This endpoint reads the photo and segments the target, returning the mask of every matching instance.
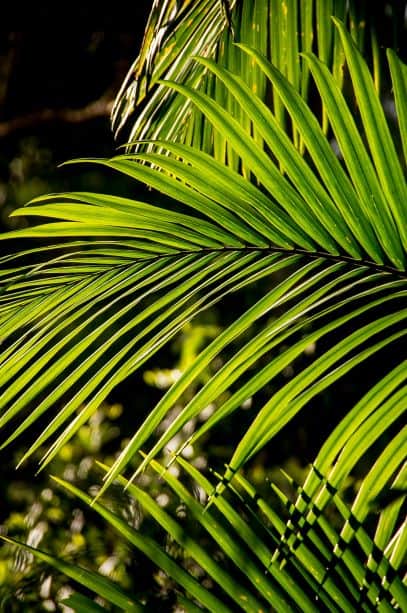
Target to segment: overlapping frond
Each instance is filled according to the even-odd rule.
[[[194,145],[234,168],[238,168],[239,160],[229,147],[227,139],[215,130],[204,114],[192,104],[191,99],[182,97],[175,91],[159,87],[159,79],[173,80],[195,90],[205,91],[231,113],[239,117],[242,127],[250,133],[252,126],[250,120],[245,120],[228,89],[202,64],[198,64],[192,59],[195,54],[212,60],[243,78],[248,87],[262,100],[269,103],[280,126],[290,132],[296,146],[303,150],[303,145],[295,127],[291,128],[291,123],[279,94],[267,81],[263,73],[249,57],[243,57],[232,43],[242,43],[268,57],[272,63],[287,79],[305,100],[314,89],[308,64],[299,54],[314,52],[320,60],[331,68],[339,89],[343,86],[345,59],[339,35],[332,27],[331,17],[335,16],[346,24],[356,45],[370,58],[376,90],[380,91],[381,74],[377,31],[389,11],[393,13],[394,45],[398,45],[397,36],[403,37],[403,8],[398,2],[379,3],[369,7],[359,2],[339,0],[311,0],[307,2],[271,0],[202,0],[190,1],[160,0],[154,2],[139,55],[130,70],[115,103],[112,115],[112,126],[117,132],[126,127],[126,140],[169,139]],[[322,107],[320,119],[324,132],[328,131],[329,121],[326,109]],[[150,149],[149,145],[134,144],[134,149]]]
[[[168,76],[173,75],[182,80],[188,79],[197,84],[202,78],[202,70],[196,71],[191,60],[191,55],[203,53],[213,56],[223,30],[230,27],[229,16],[238,3],[236,0],[221,2],[217,0],[184,0],[180,3],[176,0],[154,0],[139,55],[132,66],[118,94],[112,113],[112,125],[114,130],[121,130],[135,109],[148,96],[148,108],[137,121],[138,125],[143,126],[143,133],[145,137],[165,108],[168,119],[173,118],[173,96],[168,92],[164,96],[162,91],[151,96],[151,91],[157,84],[157,80],[164,75]],[[166,121],[167,129],[170,124]]]
[[[126,486],[145,514],[153,518],[173,542],[182,547],[185,557],[177,560],[161,549],[155,541],[130,526],[104,503],[94,502],[88,494],[66,481],[55,478],[58,484],[91,507],[131,545],[141,551],[162,569],[176,582],[183,595],[180,604],[193,611],[197,604],[212,612],[239,610],[251,612],[265,610],[271,606],[275,611],[370,611],[378,609],[384,611],[403,609],[407,595],[399,573],[402,560],[395,552],[406,535],[400,505],[397,501],[375,514],[373,536],[362,527],[368,511],[373,522],[371,502],[385,483],[391,488],[405,486],[405,474],[396,468],[401,458],[402,432],[391,443],[391,461],[382,454],[365,478],[353,503],[344,503],[343,485],[351,469],[351,463],[344,467],[340,457],[332,466],[331,472],[343,473],[339,479],[333,480],[317,469],[318,460],[310,469],[309,477],[325,496],[324,502],[321,495],[308,500],[309,487],[300,488],[287,476],[290,490],[299,494],[295,505],[280,486],[271,482],[269,493],[261,496],[243,475],[237,473],[234,487],[229,489],[227,497],[217,497],[209,509],[204,504],[213,493],[214,484],[182,457],[177,459],[179,467],[195,484],[195,495],[159,463],[152,461],[150,466],[159,475],[163,475],[166,484],[183,505],[183,520],[172,511],[164,509],[141,487],[120,478],[121,486]],[[118,589],[111,581],[30,548],[32,553],[74,579],[81,585],[102,596],[109,602],[127,610],[139,610],[139,601]],[[215,586],[208,591],[191,573],[191,564],[184,564],[184,559],[193,561]],[[357,463],[365,450],[357,450],[351,461]],[[394,385],[400,374],[397,368],[390,377]],[[333,435],[337,442],[343,433],[336,430]],[[299,501],[307,508],[307,514],[298,506]],[[280,505],[270,504],[273,498],[279,500]],[[205,548],[200,543],[204,536]]]

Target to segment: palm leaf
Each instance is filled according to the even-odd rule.
[[[359,170],[368,155],[360,138],[351,149],[355,133],[353,122],[340,122],[337,118],[347,105],[335,88],[335,78],[311,55],[309,61],[343,152],[349,175],[330,151],[322,131],[300,95],[278,71],[255,51],[246,50],[273,83],[316,165],[317,174],[298,153],[264,103],[254,98],[240,78],[206,60],[200,61],[221,79],[263,140],[245,137],[239,123],[207,95],[171,83],[204,111],[217,130],[225,136],[262,187],[255,187],[205,154],[181,145],[158,143],[155,148],[168,152],[122,156],[99,163],[144,181],[187,206],[191,212],[182,213],[126,199],[84,193],[60,194],[37,200],[14,214],[52,217],[59,220],[8,233],[7,238],[73,237],[72,251],[37,265],[15,266],[29,255],[25,252],[6,262],[10,272],[4,275],[2,334],[11,339],[1,353],[3,394],[0,424],[4,426],[30,403],[37,405],[5,441],[11,442],[45,412],[62,401],[64,405],[25,455],[29,455],[65,425],[45,457],[44,466],[82,425],[116,384],[131,374],[199,312],[222,299],[226,295],[289,266],[292,274],[274,287],[217,338],[173,386],[135,434],[109,474],[107,484],[125,467],[188,387],[213,358],[283,304],[286,310],[238,351],[185,409],[151,452],[156,454],[182,425],[211,401],[219,405],[211,425],[238,408],[244,398],[256,393],[310,343],[328,336],[332,331],[361,316],[369,318],[362,328],[324,352],[318,361],[278,391],[262,409],[237,448],[230,470],[238,469],[318,393],[372,354],[402,337],[405,311],[396,305],[405,294],[402,207],[387,190],[380,192],[375,173],[382,173],[382,155],[374,156],[366,168]],[[217,401],[221,391],[230,388],[253,362],[318,321],[315,331],[274,359],[223,405]],[[347,33],[340,29],[347,60],[365,70],[363,61]],[[373,151],[390,138],[382,120],[367,137]],[[401,195],[404,189],[399,161],[393,158],[393,172]],[[373,214],[360,193],[380,193]],[[97,236],[84,251],[77,251],[78,237]],[[391,312],[377,320],[376,310],[386,303]],[[274,150],[275,162],[264,152],[264,144]],[[362,113],[367,101],[363,96],[359,101]],[[213,181],[201,181],[209,171]],[[56,388],[53,383],[58,376],[64,377]],[[280,175],[278,164],[287,170]]]
[[[192,105],[191,101],[159,85],[159,79],[170,79],[196,90],[205,91],[233,115],[248,133],[256,129],[235,103],[227,88],[200,64],[193,61],[192,56],[197,55],[216,60],[218,65],[226,67],[243,78],[250,89],[264,101],[272,100],[272,110],[278,124],[289,132],[291,124],[285,106],[276,90],[268,84],[261,70],[247,58],[241,56],[233,46],[234,42],[244,44],[269,58],[272,63],[306,100],[312,89],[308,64],[299,54],[314,51],[323,63],[331,67],[338,87],[343,87],[345,59],[339,35],[332,27],[331,17],[335,16],[346,24],[356,45],[372,60],[376,85],[380,79],[377,38],[373,35],[386,18],[386,5],[376,5],[368,10],[363,4],[341,0],[299,2],[292,0],[283,3],[275,0],[204,0],[194,1],[155,0],[139,55],[131,67],[116,100],[112,113],[112,125],[116,133],[126,127],[129,132],[129,140],[169,139],[190,144],[213,154],[215,158],[237,169],[240,161],[224,137],[215,130],[205,114]],[[403,16],[397,2],[391,2],[395,49],[398,43],[397,36],[403,36],[402,28]],[[324,133],[328,132],[329,122],[326,109],[322,107],[321,121]],[[303,151],[303,143],[293,125],[292,137],[296,145]],[[365,31],[372,31],[372,43],[365,36]],[[137,143],[136,150],[145,146]]]
[[[360,510],[369,508],[362,502],[365,492],[370,496],[375,494],[370,489],[371,483],[381,474],[376,489],[389,479],[398,460],[394,458],[391,466],[387,466],[383,453],[366,477],[351,507],[343,501],[339,480],[335,485],[311,467],[310,474],[314,479],[318,473],[319,485],[326,489],[329,485],[330,505],[336,507],[341,528],[334,528],[323,512],[327,505],[318,500],[308,508],[308,516],[292,503],[276,484],[270,484],[286,510],[278,514],[266,499],[258,494],[249,481],[240,474],[236,474],[235,483],[227,497],[217,497],[210,509],[204,507],[185,486],[181,485],[180,479],[163,470],[163,466],[153,460],[151,467],[162,476],[183,504],[188,521],[181,521],[164,509],[144,490],[120,477],[120,483],[128,488],[130,494],[185,551],[186,555],[194,559],[219,587],[217,598],[204,589],[173,560],[157,548],[154,543],[142,536],[100,502],[94,502],[90,496],[66,481],[56,478],[57,483],[91,507],[134,546],[142,550],[197,601],[212,611],[229,611],[229,600],[238,610],[251,611],[271,604],[276,611],[314,611],[321,608],[335,611],[374,610],[377,606],[385,612],[405,606],[406,590],[385,552],[378,558],[377,544],[364,529]],[[204,500],[213,493],[214,484],[184,459],[177,458],[180,467],[196,484]],[[199,544],[191,530],[191,522],[207,534],[217,549],[231,562],[232,566],[219,565]],[[388,531],[387,540],[398,534],[397,520],[401,514],[398,508],[392,530]],[[298,492],[298,500],[304,501],[306,492],[291,481],[291,487]],[[403,438],[399,435],[391,446],[391,452],[399,449]],[[391,484],[403,483],[399,473]],[[386,511],[382,511],[377,521],[379,526]],[[190,599],[187,606],[196,606]]]
[[[53,567],[58,571],[69,577],[79,584],[106,599],[111,603],[119,607],[120,609],[136,613],[146,610],[143,606],[127,594],[112,581],[102,575],[68,562],[59,557],[56,557],[9,538],[2,536],[1,538],[7,542],[23,548],[32,554],[39,560]],[[92,611],[97,611],[104,610],[92,601],[86,602],[87,610]],[[82,608],[84,600],[79,599]],[[85,611],[85,608],[77,609],[78,610]],[[78,597],[74,600],[78,603]]]
[[[13,214],[55,220],[10,232],[2,238],[29,240],[28,248],[2,258],[0,303],[0,329],[3,342],[0,355],[0,427],[9,427],[18,421],[2,446],[7,446],[46,414],[50,419],[21,460],[51,441],[40,467],[46,466],[120,382],[132,375],[201,312],[261,280],[253,301],[209,343],[143,420],[138,419],[128,442],[106,474],[98,496],[148,449],[132,476],[121,482],[219,586],[221,599],[204,589],[184,569],[131,529],[98,501],[94,509],[167,572],[198,602],[210,610],[244,609],[315,610],[315,594],[326,610],[387,610],[404,606],[406,597],[400,574],[407,533],[400,521],[399,500],[380,512],[372,533],[366,526],[372,504],[383,491],[405,491],[404,450],[406,430],[396,432],[406,406],[405,363],[385,365],[354,407],[343,407],[343,415],[323,445],[300,488],[292,480],[293,500],[274,484],[285,517],[259,496],[241,471],[300,412],[311,411],[314,398],[388,349],[396,355],[406,333],[406,189],[402,161],[405,156],[405,66],[392,51],[388,55],[400,134],[390,132],[378,91],[378,82],[359,50],[364,43],[350,2],[350,32],[336,19],[335,30],[327,31],[330,14],[348,15],[344,2],[296,4],[269,3],[273,12],[261,2],[230,3],[211,31],[206,20],[218,17],[219,5],[209,1],[196,3],[155,3],[146,41],[155,40],[149,57],[145,46],[136,68],[137,81],[130,94],[139,102],[153,84],[155,88],[133,130],[134,138],[152,137],[147,146],[109,160],[79,160],[99,164],[143,182],[165,196],[165,206],[101,194],[79,193],[55,194],[38,199]],[[241,433],[223,474],[210,481],[181,458],[183,450],[240,409],[244,401],[260,398],[246,431]],[[160,474],[206,533],[219,544],[234,570],[223,570],[192,536],[135,484],[138,474],[149,465]],[[206,511],[165,466],[154,461],[171,439],[209,404],[215,407],[213,415],[179,446],[169,463],[177,462],[210,498]],[[349,504],[340,493],[352,471],[368,451],[373,461],[354,500]],[[259,37],[259,51],[249,26],[269,15],[274,29],[270,63],[266,36]],[[320,350],[314,362],[302,364],[288,382],[282,375],[315,342]],[[313,82],[322,101],[323,113],[317,118],[305,100]],[[304,29],[304,40],[289,50],[286,40],[298,19]],[[176,405],[183,407],[169,427],[152,443],[157,430]],[[353,90],[344,95],[340,73],[346,61]],[[228,497],[256,519],[256,530],[237,512]],[[169,47],[176,31],[180,52],[173,67]],[[208,381],[202,374],[218,357],[222,365]],[[317,21],[317,54],[313,53],[310,31],[314,17]],[[90,505],[91,497],[65,482],[64,487]],[[342,157],[336,157],[326,136],[331,129]],[[183,20],[191,20],[194,34],[186,44]],[[122,98],[117,113],[125,118],[131,106]],[[329,523],[326,514],[334,507],[339,526]],[[243,569],[242,588],[237,593],[235,577]],[[156,117],[170,104],[161,124]],[[161,42],[151,34],[165,29]],[[233,35],[244,44],[230,47]],[[297,49],[304,52],[299,70]],[[185,405],[185,391],[195,390]],[[204,57],[190,58],[205,49]]]
[[[207,590],[178,563],[169,556],[153,539],[140,535],[139,531],[132,528],[122,519],[100,503],[92,501],[91,497],[71,484],[61,479],[54,477],[55,481],[93,508],[100,515],[125,539],[134,547],[140,550],[154,562],[190,594],[201,603],[210,611],[221,611],[225,613],[231,609],[214,595]],[[168,515],[149,495],[138,488],[134,487],[133,491],[142,506],[152,513],[169,534],[184,546],[188,553],[192,554],[197,561],[215,580],[220,582],[223,590],[233,598],[234,594],[235,584],[215,561],[211,559],[206,552],[194,539],[181,524]],[[243,589],[243,594],[251,605],[256,603],[256,599]]]

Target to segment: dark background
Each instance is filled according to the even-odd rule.
[[[139,49],[151,2],[137,2],[129,24],[133,29],[128,32],[108,32],[72,31],[66,28],[52,29],[46,32],[0,32],[0,214],[3,231],[13,223],[6,218],[13,208],[42,193],[82,187],[82,182],[90,189],[106,190],[111,183],[103,172],[76,167],[75,170],[56,168],[59,163],[75,157],[111,156],[121,140],[115,142],[110,128],[109,113],[114,98]],[[119,190],[126,188],[115,185]]]

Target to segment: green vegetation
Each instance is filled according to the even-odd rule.
[[[4,448],[31,429],[36,437],[19,461],[41,456],[39,467],[53,470],[59,499],[73,495],[91,523],[96,520],[121,537],[120,543],[148,559],[148,569],[163,589],[159,595],[123,571],[116,581],[84,563],[19,542],[26,551],[70,578],[80,587],[66,602],[77,611],[126,610],[249,611],[389,611],[406,609],[407,595],[402,573],[407,531],[401,512],[406,490],[404,413],[406,402],[405,319],[407,228],[405,171],[407,154],[407,68],[393,48],[383,54],[376,23],[353,2],[247,0],[221,3],[214,0],[154,3],[141,52],[112,110],[114,127],[131,134],[120,156],[74,162],[101,165],[151,187],[151,197],[143,199],[80,191],[42,196],[12,214],[37,219],[36,223],[7,233],[1,238],[24,240],[28,246],[2,257],[1,332],[1,426],[6,432]],[[138,374],[162,390],[154,407],[144,407],[142,395],[129,402],[131,431],[123,433],[113,452],[97,452],[101,477],[96,491],[59,472],[66,450],[91,439],[92,421],[116,387]],[[110,495],[115,487],[138,507],[139,518],[131,523]],[[298,432],[312,429],[311,457],[300,457]],[[157,368],[166,346],[178,347],[178,364]],[[403,26],[393,3],[394,31]],[[126,552],[116,556],[124,566]]]

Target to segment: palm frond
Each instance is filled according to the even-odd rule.
[[[110,160],[78,160],[127,175],[161,193],[160,205],[127,198],[81,192],[54,194],[37,199],[13,214],[41,219],[37,225],[7,233],[2,238],[28,241],[27,248],[2,258],[0,305],[0,427],[9,429],[3,448],[47,415],[48,422],[22,458],[22,462],[45,444],[49,445],[40,466],[45,467],[121,381],[132,375],[199,314],[256,282],[256,297],[201,351],[145,418],[136,416],[134,431],[106,475],[96,501],[67,482],[58,482],[90,506],[178,583],[191,610],[199,604],[211,611],[245,610],[314,611],[392,610],[405,607],[406,595],[400,572],[407,532],[400,518],[406,478],[403,453],[407,431],[399,427],[406,407],[406,362],[397,362],[407,330],[406,205],[406,65],[391,51],[387,54],[398,122],[390,131],[381,99],[374,44],[373,72],[360,52],[364,41],[353,2],[231,2],[226,4],[203,2],[155,2],[141,55],[135,67],[136,80],[120,98],[115,112],[126,120],[134,102],[150,96],[133,129],[133,138],[152,140]],[[258,494],[243,470],[300,413],[311,410],[319,394],[391,350],[395,359],[373,375],[354,406],[345,406],[299,487],[288,474],[291,496],[273,482],[274,501]],[[216,585],[213,594],[153,541],[133,529],[101,502],[104,492],[117,478]],[[183,450],[239,411],[246,400],[255,398],[254,409],[224,468],[210,480],[182,458]],[[190,530],[157,504],[137,483],[139,472],[150,467],[160,475],[227,561],[226,567],[214,559]],[[176,450],[167,464],[156,461],[169,442],[210,404],[215,410]],[[59,569],[92,590],[100,589],[120,607],[127,598],[86,571],[59,565]],[[204,492],[206,509],[168,469],[175,462]],[[371,459],[355,496],[345,496],[346,481],[367,453]],[[322,102],[323,113],[317,117],[306,102],[308,89],[314,86]],[[154,442],[157,430],[177,405],[179,413]],[[250,26],[270,19],[271,38]],[[308,347],[317,345],[319,353],[312,361],[302,359]],[[343,66],[349,71],[351,92],[343,92]],[[372,512],[386,491],[393,501]],[[202,376],[216,359],[219,365],[211,378]],[[36,555],[58,568],[59,561],[36,551]],[[298,367],[288,380],[283,373],[295,360]],[[349,28],[336,19],[332,30],[331,14],[347,19]],[[303,37],[294,36],[296,22],[301,23]],[[327,133],[335,139],[339,156],[332,149]],[[130,465],[134,473],[127,480],[122,475]],[[317,43],[310,36],[315,21]],[[185,22],[193,32],[187,41]],[[186,390],[194,390],[185,404]]]
[[[290,122],[285,106],[275,88],[268,83],[262,72],[251,60],[238,53],[233,43],[244,44],[267,57],[305,100],[313,90],[308,63],[300,54],[314,52],[318,58],[332,69],[338,87],[342,88],[344,80],[345,56],[338,31],[333,29],[331,19],[333,15],[345,23],[355,44],[369,58],[373,68],[375,87],[380,90],[380,62],[376,31],[386,19],[386,10],[393,13],[394,49],[398,44],[398,38],[403,36],[403,12],[400,3],[395,2],[369,7],[357,2],[311,0],[306,2],[266,0],[206,0],[192,1],[156,0],[153,5],[140,52],[129,72],[115,103],[112,114],[112,124],[116,133],[126,127],[129,135],[127,141],[141,141],[156,139],[169,139],[193,145],[237,169],[240,161],[229,147],[227,140],[213,128],[206,115],[196,108],[191,101],[160,85],[160,79],[173,80],[195,90],[205,91],[233,115],[249,133],[254,129],[249,118],[245,119],[226,87],[201,65],[193,61],[194,55],[216,60],[217,64],[242,77],[250,89],[263,101],[269,103],[278,124],[291,135],[297,147],[303,152],[303,144],[295,128]],[[324,133],[328,132],[329,122],[326,110],[322,105],[321,123]],[[138,150],[150,147],[140,143],[133,146]],[[366,31],[373,33],[370,41]]]
[[[28,545],[3,536],[1,538],[6,542],[23,548],[29,552],[40,561],[44,562],[94,593],[107,599],[109,603],[119,607],[123,610],[135,613],[140,613],[146,609],[129,595],[124,592],[117,584],[100,574],[78,566],[70,562],[65,561],[60,557],[56,557],[41,551]],[[88,601],[85,606],[93,608],[81,609],[92,612],[95,611],[105,610],[92,601]],[[83,606],[84,601],[80,600]]]
[[[355,499],[350,504],[344,500],[343,485],[351,467],[344,470],[335,465],[332,472],[342,472],[340,479],[331,479],[312,466],[308,474],[330,501],[323,502],[321,496],[308,499],[306,488],[299,487],[287,476],[292,491],[297,493],[297,501],[293,504],[278,484],[270,483],[270,496],[261,496],[242,474],[237,473],[232,488],[228,487],[228,496],[214,498],[210,509],[204,506],[215,485],[183,458],[177,458],[178,465],[195,483],[200,492],[200,501],[173,475],[153,460],[151,466],[164,480],[183,504],[183,520],[161,507],[143,488],[120,477],[120,483],[128,488],[130,494],[142,507],[207,575],[216,584],[216,595],[202,586],[180,563],[161,550],[156,543],[130,526],[100,502],[94,502],[90,496],[64,480],[55,477],[57,483],[95,510],[132,545],[142,551],[186,591],[189,606],[194,607],[194,601],[206,607],[208,611],[261,610],[270,605],[277,611],[305,611],[326,610],[335,611],[374,610],[378,607],[384,611],[403,609],[406,597],[406,590],[398,573],[399,566],[387,551],[380,550],[376,534],[373,539],[363,526],[369,505],[363,500],[366,496],[370,500],[386,481],[393,487],[406,482],[397,467],[402,458],[401,446],[403,439],[401,432],[391,444],[392,462],[388,465],[389,454],[381,454],[366,477]],[[401,541],[406,531],[401,522],[401,509],[392,505],[392,523],[387,527],[386,542]],[[208,542],[204,550],[200,544],[191,525],[198,526],[209,537],[215,552],[210,554]],[[74,573],[83,585],[98,593],[91,574],[78,569]],[[109,602],[116,604],[117,588],[109,595],[109,583],[105,579],[103,594]],[[388,512],[384,509],[373,522],[380,528]],[[58,562],[34,550],[34,554],[57,566]],[[283,510],[276,511],[273,496],[280,500]],[[337,514],[334,522],[328,520],[326,509]],[[222,565],[215,560],[220,554],[224,557]],[[342,427],[332,436],[337,439]],[[307,512],[302,511],[298,503],[307,508]]]
[[[112,113],[112,124],[114,129],[120,130],[134,111],[135,107],[141,103],[148,94],[150,99],[151,90],[160,78],[164,75],[176,74],[181,79],[190,78],[194,82],[199,82],[202,71],[195,72],[190,59],[193,54],[206,53],[213,54],[220,35],[226,29],[230,27],[229,16],[237,4],[236,0],[226,3],[227,11],[221,9],[226,5],[218,0],[179,1],[175,0],[154,0],[147,25],[140,53],[130,70],[117,97]],[[172,105],[168,95],[161,99],[159,95],[149,102],[149,109],[139,123],[152,125],[152,118],[162,113],[162,109]]]
[[[107,479],[107,485],[124,469],[182,394],[212,360],[234,342],[241,347],[189,403],[147,457],[147,463],[188,420],[213,401],[218,409],[204,429],[217,423],[281,372],[309,343],[325,339],[329,346],[316,362],[285,385],[260,409],[232,458],[228,475],[234,473],[319,392],[386,346],[402,338],[405,313],[400,301],[405,295],[405,189],[402,172],[375,90],[369,83],[364,62],[347,32],[338,24],[363,119],[367,106],[375,110],[376,129],[368,129],[368,118],[364,123],[369,150],[360,137],[333,76],[314,55],[307,58],[344,157],[342,166],[327,143],[322,129],[296,89],[264,58],[255,51],[244,48],[275,87],[311,157],[311,163],[304,160],[265,104],[252,94],[241,78],[207,60],[198,61],[219,78],[256,129],[252,137],[211,97],[175,83],[170,85],[197,105],[244,162],[258,185],[251,183],[204,153],[180,144],[157,142],[155,148],[166,153],[139,153],[97,162],[143,181],[191,209],[187,213],[122,198],[84,193],[52,195],[35,201],[14,213],[58,220],[9,233],[5,238],[49,239],[72,237],[73,243],[64,243],[64,254],[49,258],[46,248],[38,253],[45,261],[30,265],[30,249],[7,258],[1,300],[1,332],[6,341],[0,358],[2,366],[1,427],[6,425],[34,402],[34,406],[5,442],[6,446],[58,402],[63,405],[28,451],[25,458],[64,427],[44,458],[44,467],[118,383],[130,375],[202,310],[255,281],[269,279],[279,270],[292,271],[284,280],[266,289],[264,295],[212,342],[152,411],[119,457]],[[265,355],[271,355],[267,364],[227,400],[219,402],[221,391],[229,389],[250,366]],[[356,326],[345,340],[330,343],[334,331],[352,322]],[[390,165],[379,150],[386,145],[392,169],[394,191],[383,184]],[[369,101],[353,74],[353,66],[363,77]],[[259,321],[263,328],[248,342],[245,335]],[[85,236],[96,238],[81,250]],[[382,305],[387,305],[388,314],[378,317]],[[289,350],[279,350],[290,339]],[[263,149],[273,150],[274,160]],[[311,326],[313,331],[298,339]]]

